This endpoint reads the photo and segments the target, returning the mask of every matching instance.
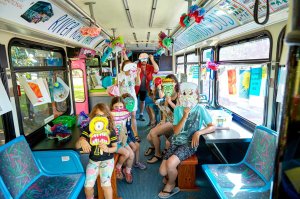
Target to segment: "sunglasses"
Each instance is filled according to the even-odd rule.
[[[147,62],[148,60],[148,58],[140,58],[139,60],[142,62]]]

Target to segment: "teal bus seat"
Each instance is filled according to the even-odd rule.
[[[278,133],[270,129],[263,126],[256,126],[253,137],[245,156],[243,160],[236,164],[205,164],[201,166],[220,198],[236,198],[240,199],[249,198],[253,199],[256,198],[262,199],[263,198],[271,198],[270,191],[271,184],[273,179],[275,158],[277,146]]]
[[[5,199],[12,198],[62,198],[77,198],[83,186],[85,178],[85,174],[77,152],[71,150],[51,151],[42,151],[32,152],[24,136],[21,136],[0,147],[0,191],[1,189],[0,199],[5,198]]]

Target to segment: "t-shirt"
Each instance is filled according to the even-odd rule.
[[[99,147],[95,146],[91,146],[91,151],[89,157],[92,160],[98,162],[96,161],[101,161],[108,160],[113,158],[113,153],[107,153],[103,151],[103,154],[95,155],[95,153],[94,153],[97,149]],[[112,147],[112,143],[116,143],[117,141],[117,137],[115,131],[111,131],[109,136],[110,138],[110,144],[106,146],[111,147]],[[83,131],[81,135],[81,137],[85,137],[89,143],[90,138],[90,134],[89,127],[88,125]]]
[[[191,109],[188,117],[180,133],[172,137],[172,143],[176,145],[182,145],[186,144],[192,140],[192,136],[193,136],[195,132],[200,130],[204,124],[206,125],[210,123],[212,123],[212,119],[207,110],[201,105],[197,104],[196,106]],[[178,125],[183,116],[184,111],[184,107],[182,106],[176,106],[174,110],[174,116],[173,125]]]
[[[132,96],[136,96],[135,89],[135,80],[136,74],[133,74],[128,76],[124,73],[126,72],[123,72],[119,73],[117,78],[119,83],[119,87],[120,93],[121,95],[127,93],[131,94]],[[126,83],[123,85],[120,84],[124,81]]]
[[[142,81],[144,76],[146,76],[146,89],[149,90],[150,88],[150,83],[153,78],[153,74],[155,74],[158,72],[154,72],[154,66],[152,65],[147,64],[146,66],[146,70],[145,73],[147,74],[144,74],[143,70],[141,71],[140,76],[141,81]],[[140,89],[140,86],[135,86],[136,93],[138,93]],[[141,63],[138,63],[137,67],[140,68],[141,68]]]

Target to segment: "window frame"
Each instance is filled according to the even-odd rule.
[[[72,84],[74,96],[73,100],[74,98],[74,103],[85,103],[87,99],[87,96],[85,96],[86,90],[84,82],[84,71],[80,68],[76,68],[71,70]],[[73,80],[73,70],[80,70],[82,72],[83,78],[82,76],[83,86],[84,100],[79,102],[80,101],[76,101],[75,96],[75,88]]]
[[[214,46],[207,46],[205,47],[200,49],[200,71],[201,69],[201,65],[205,64],[207,63],[203,61],[203,54],[204,50],[211,49],[214,51],[214,55],[213,56],[215,59],[216,51],[216,47]],[[217,97],[210,96],[211,90],[210,92],[211,88],[209,84],[208,92],[209,90],[209,95],[207,96],[208,100],[209,101],[214,98],[215,98]],[[198,92],[203,91],[203,84],[201,84],[201,90],[199,90],[200,91]],[[199,82],[201,82],[201,80],[199,77]],[[215,81],[216,81],[216,79],[212,80]],[[199,74],[201,74],[200,72]],[[200,89],[200,87],[198,88]],[[200,76],[201,78],[201,75]],[[199,84],[200,86],[200,83]]]
[[[267,73],[266,92],[264,98],[264,108],[263,115],[264,113],[263,121],[263,125],[266,125],[267,121],[268,111],[268,99],[269,93],[268,86],[270,82],[271,62],[272,58],[273,40],[271,33],[268,31],[264,30],[259,32],[254,33],[233,39],[226,42],[220,43],[220,44],[216,46],[216,59],[218,64],[225,65],[251,64],[262,64],[267,63]],[[233,60],[219,61],[219,57],[220,49],[227,46],[234,45],[241,43],[252,41],[257,39],[261,39],[262,38],[268,38],[270,41],[270,43],[269,58],[265,59],[260,59],[238,60]],[[233,119],[247,129],[251,131],[255,129],[256,124],[243,117],[221,105],[220,105],[218,100],[219,94],[217,89],[216,91],[217,95],[215,98],[216,102],[215,102],[218,107],[221,107],[232,112]]]
[[[178,71],[178,67],[177,67],[179,64],[184,66],[184,71],[186,71],[186,66],[185,62],[186,64],[186,59],[185,54],[179,54],[181,55],[177,55],[176,58],[176,68],[175,72],[177,75]],[[181,63],[177,62],[178,58],[179,57],[183,57],[184,59],[183,63]]]
[[[15,97],[17,116],[19,125],[20,135],[24,135],[31,146],[36,144],[45,138],[44,125],[29,134],[29,135],[25,136],[23,126],[23,123],[21,115],[21,107],[19,103],[20,100],[18,95],[17,84],[17,80],[16,73],[33,72],[57,71],[64,71],[64,80],[67,80],[66,84],[71,87],[71,83],[68,77],[67,71],[69,71],[68,66],[66,60],[66,53],[63,48],[41,43],[36,42],[19,38],[13,38],[9,41],[8,48],[8,53],[9,61],[11,68],[13,91]],[[56,66],[34,67],[13,67],[12,62],[11,50],[12,46],[17,46],[36,49],[45,50],[49,50],[61,53],[63,61],[63,66]],[[67,99],[66,98],[67,110],[61,115],[69,115],[71,112],[71,91]],[[47,122],[49,123],[53,121]]]

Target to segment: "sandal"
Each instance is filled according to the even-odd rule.
[[[168,149],[165,148],[162,152],[162,156],[165,155]]]
[[[153,147],[149,147],[145,153],[143,154],[146,156],[148,156],[152,154],[153,153],[154,153],[155,148]]]
[[[161,158],[163,157],[160,157],[155,155],[153,156],[149,159],[148,158],[147,163],[152,164],[153,164],[163,159]]]
[[[141,141],[141,140],[139,136],[135,136],[136,141],[140,143]]]
[[[178,193],[179,191],[180,193],[180,189],[178,187],[174,187],[176,188],[173,188],[173,190],[169,192],[169,191],[162,190],[158,195],[159,198],[169,198],[174,195]],[[164,194],[169,194],[167,195]]]

